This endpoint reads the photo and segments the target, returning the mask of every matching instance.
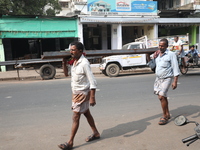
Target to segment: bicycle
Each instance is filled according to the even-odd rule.
[[[180,71],[184,76],[188,71],[188,64],[186,61],[185,63],[185,68],[183,64],[183,60],[185,61],[186,60],[181,58],[180,56],[177,56],[178,63]]]

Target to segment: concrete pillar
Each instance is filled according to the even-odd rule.
[[[0,61],[5,61],[5,57],[3,43],[1,38],[0,40]],[[1,71],[4,72],[6,71],[6,67],[5,66],[1,66]]]
[[[122,49],[122,26],[123,25],[119,24],[117,30],[119,31],[117,32],[118,42],[117,49]]]
[[[154,39],[157,39],[158,37],[158,24],[155,24],[154,27]]]
[[[76,22],[79,24],[77,25],[78,29],[78,33],[79,41],[80,42],[84,44],[83,41],[84,43],[83,36],[83,24],[80,23],[80,20]]]
[[[200,25],[199,28],[199,35],[198,33],[199,37],[198,40],[199,38],[198,45],[198,50],[200,53]]]
[[[121,24],[113,24],[111,28],[112,32],[110,33],[112,34],[111,36],[111,40],[112,46],[111,44],[111,49],[121,49],[122,47],[122,28]]]

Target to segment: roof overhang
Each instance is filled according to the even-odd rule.
[[[168,18],[150,17],[123,17],[125,16],[117,17],[109,17],[105,16],[97,17],[84,16],[80,17],[80,22],[83,24],[155,24],[167,26],[170,25],[179,25],[183,26],[196,25],[200,26],[200,18]]]
[[[194,13],[196,11],[193,9],[178,9],[176,10],[160,10],[159,16],[162,18],[179,18],[186,17]]]

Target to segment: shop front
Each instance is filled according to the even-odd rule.
[[[77,22],[77,18],[71,17],[50,17],[24,16],[3,16],[0,20],[1,25],[0,36],[0,41],[1,45],[0,50],[0,61],[14,60],[27,59],[40,58],[44,51],[57,51],[64,50],[69,47],[69,43],[75,40],[78,40]],[[1,69],[4,70],[6,69]]]
[[[158,36],[158,26],[157,21],[157,17],[138,18],[128,17],[89,17],[91,16],[83,17],[84,16],[80,17],[80,23],[82,24],[83,28],[83,41],[86,47],[86,49],[91,49],[89,50],[96,49],[100,50],[103,49],[121,49],[123,45],[130,42],[134,42],[136,38],[146,35],[151,39],[159,37]]]
[[[152,38],[156,38],[158,34],[154,31],[157,31],[157,25],[152,21],[157,18],[157,1],[136,1],[128,0],[124,1],[120,0],[105,0],[101,1],[97,0],[87,0],[87,15],[80,15],[80,23],[83,27],[83,39],[85,46],[86,44],[86,49],[119,49],[126,43],[134,41],[137,38],[146,35]]]

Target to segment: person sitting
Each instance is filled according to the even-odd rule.
[[[200,54],[197,49],[196,50],[194,45],[192,45],[190,49],[186,54],[187,57],[188,55],[189,60],[188,61],[189,63],[193,63],[197,61],[198,61],[198,59],[200,56]]]

